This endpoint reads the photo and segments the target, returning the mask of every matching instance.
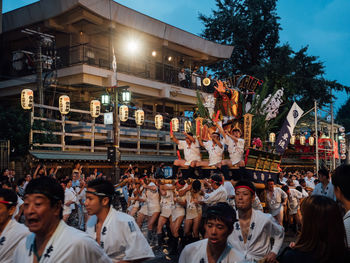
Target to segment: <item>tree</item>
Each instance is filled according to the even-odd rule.
[[[22,156],[28,153],[29,146],[29,139],[30,123],[29,112],[23,110],[20,106],[14,107],[8,107],[5,105],[0,105],[0,139],[10,140],[11,155],[16,156]]]
[[[330,81],[324,78],[325,70],[324,65],[319,61],[317,57],[307,54],[308,46],[302,48],[298,51],[294,52],[288,44],[279,45],[279,35],[280,25],[278,22],[279,18],[276,12],[276,4],[277,0],[216,0],[217,10],[213,10],[212,16],[207,16],[200,14],[199,18],[204,24],[205,28],[202,34],[203,37],[209,40],[228,45],[233,45],[234,49],[231,58],[210,67],[221,79],[238,74],[245,74],[252,75],[261,79],[266,83],[268,93],[272,93],[279,88],[284,88],[284,97],[288,98],[287,102],[284,106],[289,108],[294,100],[306,110],[312,108],[316,99],[321,107],[331,102],[332,94],[332,90],[345,90],[350,93],[350,88],[340,84],[336,81]]]
[[[205,28],[202,35],[206,39],[227,45],[233,45],[234,49],[231,58],[223,62],[215,64],[212,68],[221,77],[226,77],[241,73],[252,75],[259,77],[263,77],[263,65],[265,61],[269,59],[276,46],[279,41],[279,31],[280,27],[276,10],[276,0],[216,0],[216,5],[219,10],[214,10],[212,16],[199,15],[199,19],[204,23]]]
[[[344,126],[346,131],[350,131],[350,97],[346,102],[346,103],[342,105],[337,114],[336,118],[336,122]]]

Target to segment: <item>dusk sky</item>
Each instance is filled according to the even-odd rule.
[[[350,10],[350,0],[279,0],[277,12],[280,17],[281,26],[283,30],[280,33],[280,42],[284,43],[288,42],[295,51],[299,50],[303,46],[309,45],[309,55],[319,56],[319,60],[323,62],[326,68],[326,73],[325,77],[330,80],[336,80],[344,85],[350,86],[350,74],[346,71],[350,69],[350,16],[348,13]],[[197,35],[201,33],[203,26],[197,17],[199,12],[207,15],[211,14],[211,10],[215,8],[215,0],[178,0],[174,1],[166,0],[121,0],[116,1],[135,10]],[[3,0],[3,13],[37,1],[31,0]],[[350,96],[344,92],[336,94],[337,98],[335,108],[338,109],[347,99]]]

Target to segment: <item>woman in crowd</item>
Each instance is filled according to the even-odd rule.
[[[345,230],[341,214],[335,201],[327,197],[316,195],[305,199],[301,206],[302,220],[302,227],[301,232],[295,244],[293,242],[290,247],[283,251],[279,260],[280,263],[327,263],[334,262],[341,263],[350,262],[349,254],[346,243]]]

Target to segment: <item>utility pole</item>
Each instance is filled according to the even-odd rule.
[[[316,173],[318,176],[319,166],[319,157],[318,140],[318,115],[317,117],[318,112],[317,105],[317,101],[315,100],[314,104],[315,120],[315,142],[316,158]]]
[[[112,177],[112,182],[114,183],[119,182],[120,178],[120,172],[119,163],[120,159],[119,140],[119,120],[118,111],[119,97],[118,99],[119,94],[118,89],[117,70],[117,66],[116,57],[113,48],[113,57],[112,66],[114,74],[114,79],[112,82],[114,81],[113,89],[114,103],[114,120],[113,124],[114,136],[113,146],[115,151],[114,170],[114,174]]]
[[[330,136],[331,134],[332,151],[333,152],[332,157],[332,169],[333,171],[336,167],[335,156],[335,149],[334,126],[334,119],[333,106],[332,91],[331,93],[331,132]]]

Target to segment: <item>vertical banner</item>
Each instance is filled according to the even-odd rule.
[[[252,119],[253,115],[248,113],[244,115],[244,136],[245,146],[246,148],[250,147],[251,137],[251,135]]]
[[[291,136],[298,121],[301,117],[304,111],[298,106],[296,102],[294,102],[281,129],[278,135],[278,137],[276,141],[276,152],[279,154],[283,154],[283,153],[287,147],[290,141]]]

